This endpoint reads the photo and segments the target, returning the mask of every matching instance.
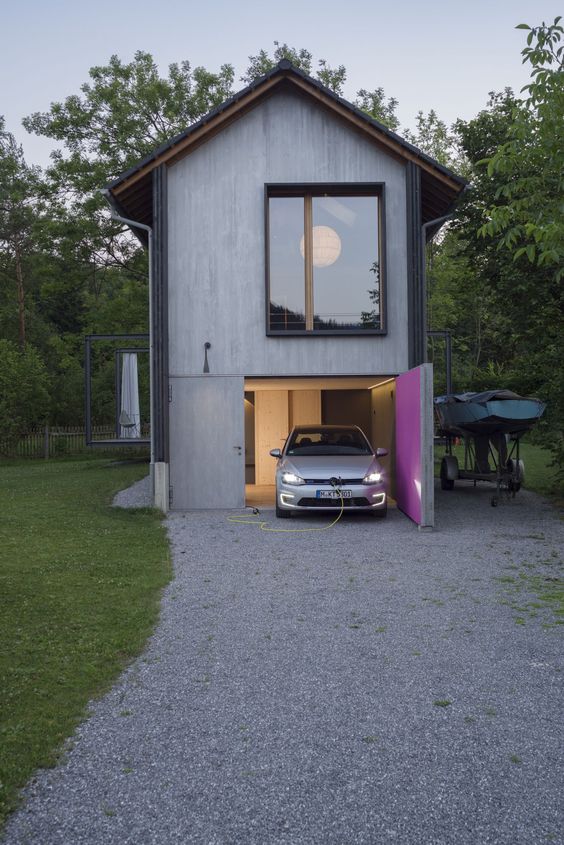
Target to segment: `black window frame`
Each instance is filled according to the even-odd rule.
[[[311,183],[300,183],[265,183],[264,190],[265,218],[265,305],[266,335],[273,337],[308,337],[349,336],[359,337],[382,336],[387,335],[387,308],[386,283],[387,273],[386,248],[385,182]],[[308,329],[276,330],[270,329],[270,227],[269,200],[273,197],[287,197],[326,196],[378,196],[379,217],[378,222],[380,277],[380,311],[381,327],[377,329],[373,328],[343,329]]]

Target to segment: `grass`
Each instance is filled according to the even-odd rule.
[[[54,765],[66,739],[84,716],[87,702],[107,690],[124,665],[141,650],[157,619],[160,591],[170,578],[171,570],[165,531],[157,512],[147,509],[128,511],[109,507],[113,494],[147,473],[146,464],[112,464],[106,459],[68,460],[11,462],[0,464],[0,496],[2,500],[2,540],[0,547],[0,824],[17,803],[18,792],[36,768]]]
[[[527,621],[535,618],[540,615],[543,626],[548,629],[564,624],[564,580],[560,574],[562,565],[559,556],[540,562],[545,574],[536,574],[529,571],[530,564],[524,563],[518,573],[518,577],[502,576],[493,579],[503,585],[505,591],[500,603],[508,605],[520,615],[513,617],[516,625],[526,625]]]
[[[520,459],[524,462],[525,472],[525,488],[545,496],[564,498],[564,492],[556,477],[556,468],[548,466],[552,460],[552,453],[538,445],[530,443],[524,438],[520,445]],[[445,452],[445,446],[436,446],[435,451],[435,476],[439,478],[440,462]],[[464,467],[464,446],[453,447],[453,454],[457,457],[460,467]],[[465,485],[471,482],[458,482]],[[479,483],[484,486],[484,482]]]

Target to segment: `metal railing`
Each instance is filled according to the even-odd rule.
[[[17,441],[3,438],[0,431],[0,458],[42,458],[47,459],[57,457],[89,454],[93,451],[86,443],[86,435],[85,428],[81,426],[62,427],[45,425],[33,429]],[[110,440],[115,439],[115,428],[110,425],[92,427],[92,433],[97,441]],[[107,446],[112,453],[130,453],[132,448],[125,443],[123,447]],[[148,426],[142,426],[143,434],[148,436]],[[137,448],[143,450],[143,447],[136,444]]]

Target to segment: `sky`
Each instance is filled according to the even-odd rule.
[[[332,66],[343,64],[348,69],[344,97],[353,100],[359,88],[383,87],[387,97],[397,98],[401,128],[413,127],[416,112],[433,108],[446,123],[474,117],[486,104],[489,91],[511,87],[518,92],[530,77],[520,58],[527,34],[514,28],[522,21],[534,25],[552,21],[562,10],[561,0],[449,0],[431,0],[425,3],[414,0],[321,0],[273,2],[266,0],[207,0],[151,0],[18,0],[0,0],[0,114],[5,115],[7,127],[23,145],[27,163],[46,166],[53,141],[27,134],[20,123],[23,117],[80,92],[80,86],[88,80],[89,67],[107,64],[112,53],[129,62],[138,49],[151,52],[164,76],[170,63],[186,60],[215,72],[223,63],[233,63],[238,81],[248,64],[248,57],[264,49],[272,52],[274,40],[311,51],[315,62],[322,57]]]

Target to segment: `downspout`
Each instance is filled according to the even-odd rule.
[[[149,368],[150,376],[149,380],[150,396],[150,466],[151,482],[153,486],[153,500],[154,498],[154,467],[155,463],[154,458],[154,433],[153,378],[153,362],[154,354],[153,331],[152,296],[152,240],[153,234],[152,227],[146,224],[126,218],[118,214],[113,205],[111,194],[109,189],[100,189],[100,191],[110,206],[110,214],[112,219],[133,228],[137,228],[147,232],[148,236],[148,261],[149,267],[148,271],[149,293]]]

